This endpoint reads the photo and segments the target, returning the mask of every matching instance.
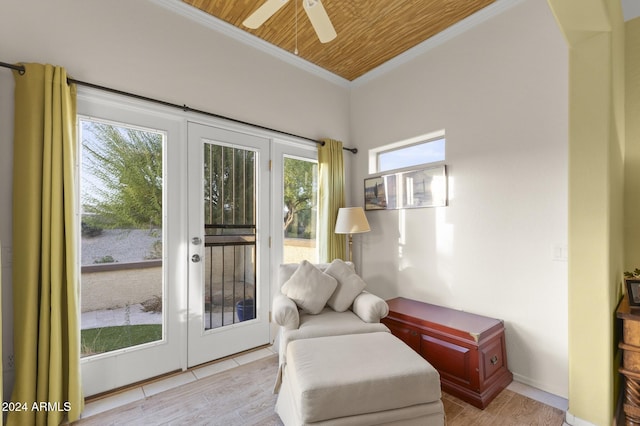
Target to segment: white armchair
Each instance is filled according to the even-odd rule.
[[[364,290],[366,283],[356,274],[352,263],[344,262],[338,259],[329,264],[313,265],[306,261],[296,264],[285,264],[280,266],[278,278],[281,292],[274,297],[272,307],[272,319],[280,326],[275,345],[278,349],[280,359],[280,371],[285,361],[286,348],[289,342],[296,340],[319,337],[377,332],[390,330],[379,321],[388,314],[389,309],[387,303],[381,298]],[[275,386],[277,392],[280,382],[280,372]]]
[[[379,297],[363,290],[355,298],[350,308],[350,312],[358,316],[363,323],[380,323],[381,319],[387,316],[389,309],[385,301]],[[272,313],[274,321],[285,330],[295,330],[300,328],[301,315],[304,317],[310,315],[300,311],[295,301],[280,292],[274,298],[272,306]],[[321,314],[334,310],[329,307],[325,307]]]

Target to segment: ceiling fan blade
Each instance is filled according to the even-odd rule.
[[[287,0],[268,0],[247,18],[243,21],[243,25],[247,27],[252,29],[256,29],[272,16],[289,1]]]
[[[336,32],[326,11],[320,0],[302,0],[304,8],[321,43],[326,43],[332,40],[337,36]]]

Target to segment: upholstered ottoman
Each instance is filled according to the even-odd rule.
[[[387,332],[371,333],[314,338],[295,341],[288,343],[282,384],[276,405],[276,411],[286,426],[301,425],[444,425],[444,412],[441,397],[439,374],[432,366],[399,339]]]

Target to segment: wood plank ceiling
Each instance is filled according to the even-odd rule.
[[[301,3],[297,5],[297,49],[300,57],[350,81],[355,79],[494,2],[496,0],[321,0],[337,33],[337,37],[326,45],[319,42]],[[181,0],[184,2],[233,25],[289,52],[294,52],[296,45],[296,0],[290,1],[258,29],[250,30],[241,23],[262,4],[265,0]]]

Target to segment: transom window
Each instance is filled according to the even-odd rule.
[[[370,150],[369,163],[369,173],[378,173],[392,170],[408,168],[415,166],[441,162],[445,160],[445,142],[444,131],[439,131],[394,143]]]

